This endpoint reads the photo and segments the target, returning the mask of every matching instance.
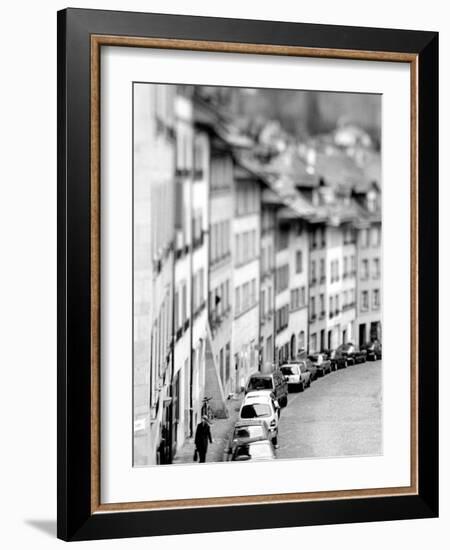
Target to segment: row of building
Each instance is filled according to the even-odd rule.
[[[203,397],[212,397],[211,404],[218,417],[227,415],[226,398],[241,390],[249,374],[258,370],[269,371],[277,364],[296,358],[301,351],[313,352],[333,348],[350,340],[358,345],[381,336],[381,249],[380,182],[374,167],[380,155],[356,141],[344,150],[326,139],[300,146],[293,140],[273,147],[237,131],[232,119],[197,87],[134,84],[134,462],[135,466],[171,462],[177,451],[193,433],[200,417]]]

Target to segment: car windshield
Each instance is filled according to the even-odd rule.
[[[241,445],[236,448],[233,455],[233,460],[238,461],[246,460],[265,459],[269,459],[273,458],[272,451],[270,447],[271,443],[264,443],[260,444]]]
[[[235,428],[234,434],[234,438],[236,439],[261,437],[264,436],[264,430],[262,425],[256,425],[254,426],[247,426],[239,427]]]
[[[272,389],[272,382],[271,378],[267,377],[269,378],[251,378],[248,385],[248,389],[255,390]]]
[[[298,367],[294,366],[282,366],[281,369],[280,369],[284,376],[285,375],[293,375],[298,374]]]
[[[266,417],[270,416],[271,411],[269,405],[264,403],[253,403],[255,404],[250,404],[243,406],[241,413],[241,418],[255,418]]]

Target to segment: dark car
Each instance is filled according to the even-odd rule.
[[[272,440],[266,422],[262,419],[256,419],[249,419],[238,421],[235,425],[232,433],[228,441],[228,443],[225,449],[226,460],[228,460],[236,446],[247,443],[251,440]]]
[[[266,374],[258,372],[250,375],[245,387],[245,392],[246,394],[251,391],[266,390],[270,390],[273,394],[281,407],[285,407],[288,402],[288,384],[284,376],[278,368],[271,373]]]
[[[382,358],[382,347],[380,342],[378,341],[374,341],[369,343],[363,344],[360,349],[366,351],[366,359],[369,361],[373,361],[378,360]]]
[[[254,440],[252,439],[244,443],[235,446],[231,455],[230,456],[231,461],[250,461],[271,460],[276,459],[273,445],[267,440],[258,439]]]
[[[336,355],[340,357],[346,357],[348,364],[353,364],[364,363],[366,360],[366,354],[365,350],[358,350],[353,343],[349,343],[341,344],[336,350]]]
[[[317,369],[317,376],[323,376],[331,372],[331,362],[324,353],[315,353],[307,356]]]
[[[339,353],[335,352],[338,350],[325,350],[323,353],[325,354],[330,362],[331,370],[335,371],[339,369],[346,368],[350,364],[354,363],[353,359],[349,359],[346,354]]]
[[[318,369],[316,365],[309,358],[305,350],[301,350],[298,354],[298,358],[299,362],[300,360],[304,362],[306,366],[307,371],[310,372],[310,380],[311,382],[317,379],[318,375]]]

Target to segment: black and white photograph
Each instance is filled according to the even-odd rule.
[[[382,455],[382,329],[381,94],[161,84],[133,82],[133,385],[134,434],[133,465],[137,467],[186,463],[250,461]]]

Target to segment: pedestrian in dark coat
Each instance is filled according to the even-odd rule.
[[[208,447],[208,443],[212,443],[212,439],[209,421],[208,416],[204,415],[201,422],[197,425],[195,437],[195,446],[197,450],[200,464],[206,462],[206,455]]]

